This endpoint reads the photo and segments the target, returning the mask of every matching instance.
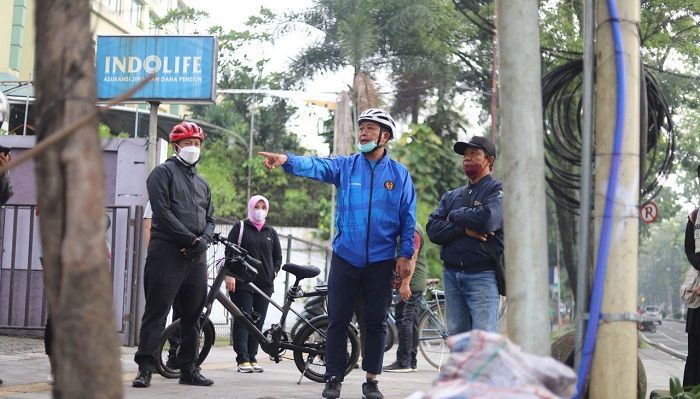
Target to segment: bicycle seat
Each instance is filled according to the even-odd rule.
[[[282,270],[294,275],[299,279],[314,277],[318,276],[321,272],[319,268],[315,266],[311,265],[300,265],[289,263],[282,265]]]

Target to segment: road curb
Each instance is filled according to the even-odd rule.
[[[653,347],[662,351],[683,361],[687,361],[687,354],[677,351],[663,344],[661,344],[651,340],[641,333],[637,334],[639,335],[643,341]]]

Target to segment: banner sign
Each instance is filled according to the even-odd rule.
[[[140,102],[149,101],[186,103],[199,102],[214,102],[216,93],[216,70],[217,44],[214,36],[98,36],[97,41],[96,60],[97,96],[99,100],[108,100],[116,97],[128,90],[150,73],[155,73],[155,78],[138,91],[128,102]]]

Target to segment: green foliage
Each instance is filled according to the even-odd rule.
[[[220,216],[231,217],[235,215],[245,215],[244,211],[247,200],[243,204],[241,198],[246,196],[245,185],[242,189],[232,184],[231,177],[232,171],[240,170],[240,166],[235,164],[233,157],[230,156],[225,145],[220,141],[206,141],[202,152],[201,159],[198,163],[198,171],[208,182],[212,191],[212,198],[215,208],[215,215]]]
[[[676,306],[681,305],[677,294],[683,277],[683,271],[688,267],[684,252],[684,235],[687,218],[687,214],[681,211],[663,220],[644,226],[645,233],[640,237],[639,249],[638,282],[639,302],[643,305],[654,304],[671,306],[667,302],[669,297],[678,301]]]
[[[392,156],[408,167],[415,185],[422,201],[436,205],[445,192],[465,184],[465,178],[461,170],[461,158],[452,149],[453,141],[441,138],[425,124],[412,125],[410,129],[404,133],[392,149]]]
[[[288,21],[301,23],[325,33],[324,38],[305,49],[294,59],[290,72],[289,80],[297,84],[321,71],[336,71],[347,66],[352,67],[356,75],[361,72],[373,75],[384,73],[388,74],[397,92],[391,110],[397,117],[410,116],[413,123],[417,123],[419,112],[428,109],[431,113],[452,108],[452,96],[461,88],[455,83],[461,73],[460,66],[455,54],[464,43],[460,40],[465,27],[453,5],[443,0],[358,0],[354,1],[334,0],[316,0],[309,9],[287,16]],[[437,103],[432,107],[427,100],[433,96]]]
[[[160,18],[152,19],[152,26],[158,29],[163,29],[168,26],[172,26],[175,32],[182,33],[184,29],[184,25],[187,23],[195,23],[204,18],[210,16],[207,12],[190,7],[186,7],[182,8],[176,8],[168,10],[166,14]]]
[[[655,396],[656,399],[693,399],[700,398],[700,385],[689,387],[684,388],[681,383],[679,378],[674,377],[669,379],[670,391],[669,395],[659,396]]]
[[[129,134],[125,132],[115,133],[117,134],[113,133],[112,132],[109,126],[101,122],[98,126],[98,136],[101,138],[115,138],[113,137],[122,138],[129,138]]]
[[[452,149],[452,141],[440,137],[427,126],[423,124],[412,125],[410,130],[404,133],[400,139],[393,146],[391,152],[392,156],[408,168],[415,186],[418,199],[417,204],[417,222],[423,226],[427,224],[429,214],[434,211],[443,195],[448,191],[466,184],[465,178],[462,172],[460,156],[454,153]],[[442,263],[439,256],[439,246],[426,241],[425,249],[428,261],[430,277],[442,277]]]
[[[325,204],[323,199],[330,198],[330,186],[289,176],[279,169],[269,172],[263,167],[263,158],[254,154],[259,151],[307,153],[306,149],[300,146],[298,138],[286,129],[286,125],[297,109],[284,99],[266,97],[262,95],[239,95],[227,94],[221,96],[215,105],[198,105],[193,107],[194,117],[219,126],[224,130],[208,130],[198,171],[210,182],[217,216],[238,219],[246,217],[248,174],[250,169],[250,195],[264,195],[270,202],[269,223],[279,225],[317,227]],[[269,41],[271,37],[264,28],[275,16],[263,7],[260,15],[249,20],[245,31],[225,31],[219,26],[209,30],[219,38],[219,88],[286,89],[284,78],[278,74],[262,74],[268,60],[252,60],[240,54],[244,46]],[[253,158],[249,159],[248,146],[253,118]]]

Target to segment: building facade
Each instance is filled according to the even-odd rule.
[[[13,95],[20,97],[27,94],[27,90],[8,90],[14,86],[10,82],[17,82],[16,85],[22,85],[33,81],[35,60],[35,24],[34,17],[37,0],[0,0],[0,82],[5,84],[0,86],[9,98]],[[185,0],[90,0],[91,24],[93,35],[93,43],[98,35],[120,35],[129,34],[146,35],[169,34],[190,34],[193,27],[184,25],[176,26],[169,25],[163,29],[156,29],[154,21],[167,15],[170,10],[183,10],[188,6]],[[184,109],[176,104],[162,106],[164,112],[177,115]],[[28,96],[33,97],[32,90]],[[25,94],[17,95],[18,91]]]

